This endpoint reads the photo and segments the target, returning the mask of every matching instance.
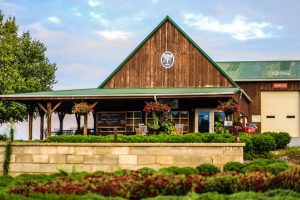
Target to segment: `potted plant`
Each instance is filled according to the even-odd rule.
[[[170,127],[175,125],[172,122],[168,121],[168,116],[171,110],[169,106],[165,104],[158,102],[146,102],[146,104],[143,110],[145,112],[150,114],[151,112],[154,123],[152,124],[148,123],[147,125],[150,130],[150,133],[157,133],[163,132],[167,133],[172,132],[172,127]]]
[[[75,103],[72,109],[72,113],[83,115],[87,114],[91,112],[93,112],[93,106],[88,104],[89,103],[83,102],[79,103]]]
[[[238,104],[231,99],[226,102],[220,102],[220,103],[217,108],[217,110],[222,111],[225,113],[226,117],[233,114],[234,112],[238,112],[240,111],[239,104]]]

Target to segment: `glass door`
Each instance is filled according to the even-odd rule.
[[[223,112],[219,112],[214,109],[195,109],[195,132],[214,132],[215,122],[220,121],[225,119],[225,115]]]

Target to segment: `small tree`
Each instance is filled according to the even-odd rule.
[[[44,44],[39,41],[32,38],[28,32],[18,34],[18,27],[15,21],[15,18],[11,17],[5,20],[1,10],[0,13],[0,94],[7,94],[20,93],[44,91],[51,90],[54,83],[56,83],[55,76],[56,69],[56,64],[49,61],[45,54],[46,48]],[[18,103],[7,101],[0,101],[0,124],[8,122],[11,117],[16,121],[23,121],[27,119],[27,114],[26,107],[23,105]]]

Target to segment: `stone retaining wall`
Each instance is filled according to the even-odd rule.
[[[125,143],[36,143],[29,143],[14,143],[10,167],[10,175],[17,175],[21,173],[51,173],[56,172],[60,169],[71,171],[84,171],[91,172],[101,170],[109,172],[124,168],[131,169],[136,169],[144,167],[150,167],[155,169],[168,166],[197,166],[203,163],[212,163],[222,169],[225,163],[232,161],[236,161],[243,162],[243,149],[244,143]],[[0,143],[0,171],[1,175],[4,157],[5,143]]]

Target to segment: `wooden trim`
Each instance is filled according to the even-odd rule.
[[[62,103],[63,102],[58,102],[55,106],[51,111],[52,114]]]
[[[47,113],[47,109],[40,103],[38,103],[39,107],[46,113]]]

